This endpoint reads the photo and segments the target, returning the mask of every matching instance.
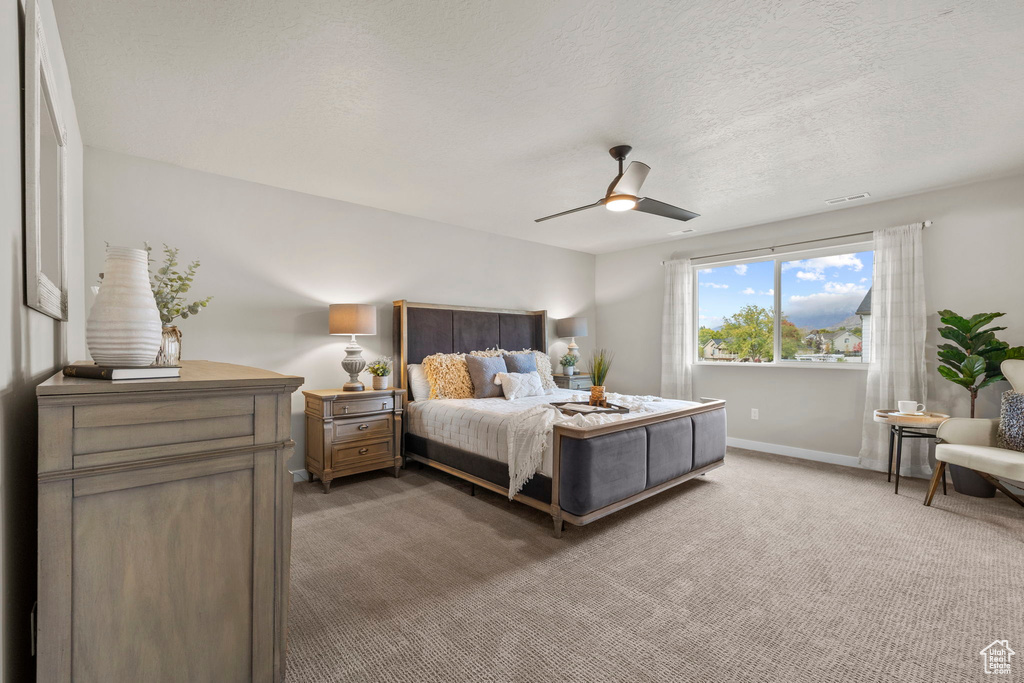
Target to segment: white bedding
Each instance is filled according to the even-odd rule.
[[[421,437],[508,464],[512,483],[510,497],[536,472],[551,476],[552,452],[551,428],[555,423],[582,426],[633,419],[654,413],[699,405],[693,402],[672,400],[649,396],[631,396],[608,394],[608,401],[631,408],[630,413],[566,416],[552,408],[545,409],[551,402],[586,401],[590,395],[568,390],[556,389],[553,394],[510,401],[500,398],[415,401],[408,405],[408,432]]]

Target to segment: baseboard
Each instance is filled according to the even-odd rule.
[[[308,471],[305,469],[300,469],[292,472],[293,478],[293,482],[301,482],[299,481],[307,482],[310,480]]]
[[[852,467],[859,467],[859,458],[857,457],[788,446],[727,437],[727,446],[793,457],[827,463]]]

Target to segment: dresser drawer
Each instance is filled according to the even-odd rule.
[[[332,416],[337,417],[342,417],[366,413],[392,411],[394,407],[394,398],[388,395],[387,397],[377,398],[370,397],[352,400],[334,401],[332,407]]]
[[[333,442],[338,442],[368,439],[378,437],[390,437],[392,433],[393,419],[392,414],[386,414],[359,419],[335,420],[333,424]]]

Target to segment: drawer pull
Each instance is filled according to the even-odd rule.
[[[343,411],[346,415],[349,411],[349,407],[350,406],[346,405],[344,406],[343,407]]]
[[[358,429],[361,431],[368,429],[369,429],[369,425],[364,423],[358,426]]]
[[[388,409],[388,404],[385,400],[383,403],[382,401],[382,410],[384,410]]]
[[[369,449],[365,447],[364,448],[360,448],[358,452],[361,456],[362,455],[367,453]]]

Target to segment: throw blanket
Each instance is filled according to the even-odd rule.
[[[609,402],[629,408],[629,413],[582,414],[566,415],[550,404],[539,405],[518,415],[506,434],[510,483],[509,488],[509,500],[513,498],[540,468],[546,449],[550,446],[553,429],[555,424],[584,427],[632,419],[648,414],[678,407],[678,402],[664,402],[662,398],[651,396],[633,396],[610,393],[606,395]],[[574,395],[571,401],[586,401],[590,395]]]

